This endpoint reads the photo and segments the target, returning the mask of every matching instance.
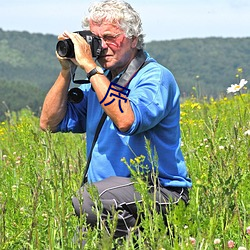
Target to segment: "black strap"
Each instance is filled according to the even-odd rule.
[[[124,73],[120,78],[117,83],[119,85],[122,87],[126,87],[130,82],[137,72],[143,67],[149,63],[146,59],[146,55],[144,54],[143,50],[139,50],[136,57],[132,60],[130,64]],[[92,152],[94,147],[97,140],[103,124],[107,116],[105,112],[104,112],[98,124],[93,141],[84,172],[83,178],[81,186],[83,186],[87,181],[87,174],[92,156]],[[87,80],[86,82],[83,83],[87,83]]]
[[[88,159],[86,165],[84,172],[83,178],[81,186],[83,186],[83,184],[87,182],[87,174],[89,167],[90,162],[92,157],[92,152],[94,148],[96,142],[100,132],[103,124],[107,116],[108,115],[104,112],[98,124],[95,134],[92,144]]]
[[[130,82],[137,72],[148,63],[146,60],[146,56],[143,50],[139,50],[136,56],[130,63],[125,72],[122,74],[117,83],[119,85],[122,87],[126,87]]]

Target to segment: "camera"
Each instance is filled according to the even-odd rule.
[[[101,39],[94,35],[91,31],[87,30],[83,30],[85,31],[79,31],[73,32],[80,34],[87,42],[90,45],[92,54],[93,57],[97,58],[100,54],[102,50],[102,44]],[[71,39],[67,39],[58,41],[56,46],[56,50],[59,56],[64,57],[70,58],[74,58],[75,57],[74,46],[73,41],[72,43]]]

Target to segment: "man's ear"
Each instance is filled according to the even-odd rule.
[[[131,46],[132,48],[136,48],[138,41],[138,37],[133,37],[132,39]]]

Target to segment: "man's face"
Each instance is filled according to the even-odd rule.
[[[90,21],[90,29],[92,33],[101,38],[103,51],[101,55],[98,59],[98,62],[105,68],[118,73],[125,69],[129,63],[133,58],[135,54],[137,39],[130,39],[126,37],[123,30],[122,30],[116,25],[104,21],[101,25]]]

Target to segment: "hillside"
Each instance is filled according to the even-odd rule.
[[[154,41],[146,44],[146,49],[154,58],[167,67],[174,73],[181,90],[182,96],[190,96],[193,92],[193,87],[197,88],[199,97],[204,95],[216,97],[225,93],[226,87],[237,82],[235,76],[239,67],[243,68],[243,77],[250,80],[250,38],[213,38],[197,39],[185,39],[166,41]],[[37,113],[38,113],[45,95],[47,91],[53,83],[56,78],[60,68],[55,55],[55,46],[57,41],[57,37],[52,35],[32,34],[27,32],[7,31],[0,30],[0,120],[7,108],[13,111],[18,110],[24,107],[28,106]]]
[[[161,63],[170,69],[174,74],[180,87],[182,94],[190,95],[193,86],[194,86],[200,89],[199,96],[210,96],[217,97],[226,93],[226,88],[233,83],[237,83],[236,75],[238,68],[242,68],[243,72],[240,77],[248,79],[250,78],[250,38],[220,38],[210,37],[212,38],[198,39],[187,39],[167,41],[153,42],[146,45],[146,49]]]

